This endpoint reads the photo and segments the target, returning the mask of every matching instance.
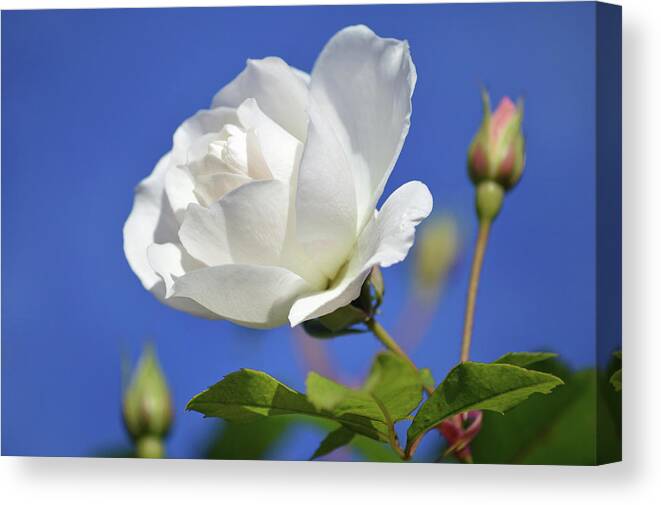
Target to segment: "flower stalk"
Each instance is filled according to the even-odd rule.
[[[462,363],[469,359],[474,322],[476,301],[482,267],[489,236],[491,225],[502,209],[505,194],[517,184],[522,176],[525,162],[525,143],[522,131],[523,109],[521,101],[517,107],[508,96],[502,99],[495,111],[491,111],[489,95],[484,90],[482,94],[483,110],[483,118],[482,123],[468,150],[468,173],[476,189],[476,211],[479,222],[479,229],[473,259],[466,305],[460,359]]]
[[[496,110],[491,112],[489,95],[483,91],[483,121],[468,151],[468,173],[476,188],[476,211],[479,222],[478,234],[474,251],[467,296],[460,356],[461,364],[469,360],[475,317],[476,303],[481,273],[492,224],[501,211],[506,193],[516,185],[522,176],[525,160],[525,143],[521,128],[523,117],[523,108],[520,103],[518,107],[507,97],[503,98]],[[480,411],[471,411],[443,421],[438,428],[450,445],[445,454],[455,454],[458,459],[466,463],[472,463],[470,443],[481,429],[482,416]]]
[[[377,322],[374,318],[370,318],[366,323],[367,327],[382,344],[389,350],[401,357],[410,364],[413,368],[417,370],[417,367],[405,352],[389,334],[381,324]]]
[[[474,322],[476,303],[480,277],[491,226],[491,220],[482,220],[480,223],[474,254],[467,297],[462,340],[460,360],[462,362],[468,361],[470,352]]]

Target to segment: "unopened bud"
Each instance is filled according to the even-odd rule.
[[[453,454],[461,461],[467,463],[472,463],[472,454],[470,446],[471,441],[479,434],[482,424],[482,411],[471,411],[456,415],[443,421],[438,425],[438,429],[446,439],[448,446],[445,452],[445,456]]]
[[[525,161],[525,142],[522,132],[523,108],[521,104],[515,105],[509,97],[504,97],[494,112],[491,112],[489,94],[485,90],[482,95],[483,101],[483,119],[480,129],[472,141],[468,154],[468,170],[472,181],[477,185],[485,181],[495,181],[506,191],[515,186],[521,177]]]
[[[128,432],[137,443],[138,447],[142,444],[147,444],[150,448],[154,445],[153,441],[162,439],[169,431],[172,421],[172,403],[168,387],[152,346],[147,346],[144,351],[129,384],[124,393],[123,404],[123,418]],[[149,454],[158,454],[157,450],[149,450]]]

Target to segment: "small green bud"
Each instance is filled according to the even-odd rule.
[[[433,292],[443,283],[450,270],[456,263],[459,251],[460,244],[458,228],[455,219],[449,215],[433,216],[425,221],[417,235],[415,253],[415,279],[417,287],[424,292]]]
[[[476,186],[485,181],[494,181],[501,185],[505,191],[509,191],[521,178],[525,162],[525,143],[522,131],[523,109],[521,101],[517,107],[508,97],[504,97],[494,112],[491,112],[489,94],[485,90],[482,95],[483,101],[483,119],[480,129],[472,141],[468,154],[468,168],[471,179]]]
[[[123,404],[123,415],[125,426],[139,449],[141,444],[146,446],[147,453],[152,454],[157,453],[153,439],[159,440],[167,435],[171,425],[173,416],[171,399],[168,387],[154,350],[152,346],[148,344],[145,348],[129,384],[124,393]]]

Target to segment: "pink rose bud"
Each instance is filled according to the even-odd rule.
[[[468,164],[469,174],[474,184],[478,185],[484,181],[493,181],[497,183],[506,191],[512,188],[518,181],[522,175],[525,158],[524,138],[521,129],[523,114],[522,105],[516,106],[509,97],[504,97],[494,112],[491,112],[489,96],[485,90],[483,94],[483,104],[484,112],[482,124],[469,149],[468,158]]]
[[[470,411],[470,412],[459,414],[441,422],[438,429],[445,438],[448,444],[445,455],[453,454],[461,461],[467,463],[472,463],[472,453],[470,447],[470,443],[479,434],[482,424],[482,411]]]

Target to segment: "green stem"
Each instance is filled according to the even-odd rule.
[[[386,421],[389,433],[389,442],[392,448],[397,454],[401,458],[405,460],[410,459],[410,455],[409,457],[400,446],[398,440],[395,430],[394,426],[394,422],[388,411],[382,402],[374,395],[370,395],[375,402],[381,411]]]
[[[375,336],[385,347],[405,360],[417,371],[417,367],[405,352],[381,325],[374,319],[372,318],[366,321],[366,324],[369,329]]]
[[[165,458],[165,448],[162,439],[156,436],[146,435],[137,440],[135,445],[136,451],[136,456],[139,458]]]
[[[491,225],[491,219],[482,219],[480,222],[478,236],[475,248],[468,291],[465,316],[460,361],[464,362],[469,359],[470,349],[473,330],[476,301],[480,277]]]

